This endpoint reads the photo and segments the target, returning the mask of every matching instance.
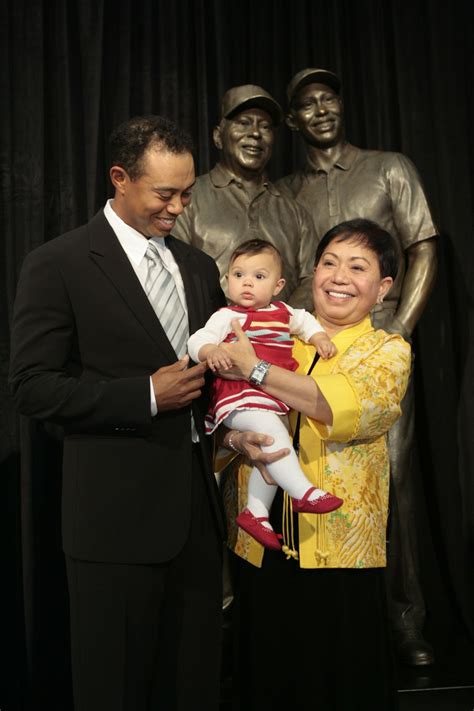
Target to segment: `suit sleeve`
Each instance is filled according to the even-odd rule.
[[[11,351],[10,385],[18,409],[23,414],[59,424],[75,432],[148,433],[151,428],[149,378],[145,376],[86,382],[83,377],[74,314],[66,284],[50,251],[40,248],[27,257],[21,271],[14,310]]]

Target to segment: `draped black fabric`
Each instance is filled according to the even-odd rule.
[[[0,708],[70,709],[67,644],[67,602],[60,542],[60,445],[55,432],[36,423],[17,420],[6,385],[10,322],[17,278],[24,255],[36,246],[89,219],[111,193],[107,174],[108,134],[122,120],[141,113],[162,113],[188,128],[195,137],[197,172],[206,172],[217,159],[210,132],[218,117],[218,102],[226,88],[243,83],[261,84],[285,106],[285,85],[296,71],[309,66],[330,68],[342,77],[348,139],[360,147],[402,151],[412,159],[422,175],[440,232],[439,251],[440,268],[436,287],[416,332],[417,480],[421,503],[417,514],[422,548],[422,579],[428,610],[428,624],[434,639],[448,638],[453,629],[472,634],[474,495],[474,359],[473,132],[474,117],[473,18],[470,0],[436,4],[430,0],[357,0],[239,0],[179,0],[3,0],[0,6],[0,83],[2,100],[0,142],[1,237],[0,242],[0,504],[2,560]],[[302,144],[283,126],[278,130],[270,174],[275,178],[290,172],[303,162]],[[20,458],[20,428],[25,447]]]

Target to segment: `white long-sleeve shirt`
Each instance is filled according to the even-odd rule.
[[[231,321],[237,319],[243,324],[247,318],[247,313],[235,311],[230,308],[222,308],[210,317],[204,327],[195,332],[188,341],[188,352],[192,361],[199,362],[198,354],[201,348],[207,344],[219,345],[232,330]],[[285,304],[290,314],[289,327],[290,333],[307,342],[317,332],[324,332],[323,328],[314,316],[304,309],[297,309]],[[263,311],[277,310],[275,305],[271,304],[269,306],[258,310]]]

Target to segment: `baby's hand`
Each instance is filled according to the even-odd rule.
[[[231,368],[233,364],[232,361],[228,355],[224,350],[217,346],[207,355],[206,359],[210,369],[214,372],[218,370],[227,370]]]
[[[317,351],[323,359],[328,359],[334,356],[337,352],[337,348],[325,333],[318,333],[313,336],[311,340],[313,341]]]

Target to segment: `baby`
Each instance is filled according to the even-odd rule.
[[[242,244],[232,254],[227,275],[229,298],[233,304],[214,313],[204,327],[192,335],[188,342],[188,352],[195,362],[206,360],[213,372],[230,368],[232,363],[227,353],[219,346],[223,342],[232,342],[235,338],[231,324],[232,320],[238,319],[263,363],[263,377],[257,375],[254,382],[227,380],[217,376],[212,383],[210,408],[206,418],[206,433],[210,434],[222,423],[230,429],[263,432],[273,437],[275,443],[262,449],[268,452],[290,447],[290,455],[266,466],[274,482],[290,494],[294,511],[310,513],[326,513],[336,509],[343,504],[341,499],[312,485],[301,469],[287,429],[281,417],[289,413],[289,406],[260,389],[266,369],[272,364],[295,371],[298,363],[292,358],[292,334],[313,345],[322,358],[329,358],[336,354],[336,348],[313,315],[302,309],[295,309],[280,301],[271,301],[284,287],[285,281],[282,277],[283,265],[281,255],[272,244],[255,238]],[[278,486],[267,484],[257,469],[253,468],[249,480],[247,505],[237,518],[238,525],[266,547],[277,550],[281,548],[280,542],[267,518]]]

